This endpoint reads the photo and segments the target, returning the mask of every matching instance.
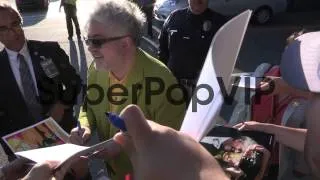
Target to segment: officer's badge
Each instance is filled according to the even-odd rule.
[[[40,64],[45,73],[47,77],[52,78],[57,77],[55,76],[59,75],[59,72],[52,60],[51,58],[47,58],[43,56],[40,56],[40,60],[41,58]]]
[[[212,22],[208,20],[206,20],[205,22],[204,20],[203,27],[203,31],[205,31],[206,32],[211,30],[212,26]]]

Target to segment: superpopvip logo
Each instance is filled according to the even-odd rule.
[[[189,98],[192,106],[192,111],[195,112],[197,111],[198,104],[203,105],[207,105],[211,103],[214,99],[215,94],[214,93],[213,87],[207,84],[199,84],[192,89],[192,97],[189,97],[187,89],[183,85],[179,84],[173,84],[166,87],[165,82],[161,78],[157,77],[145,77],[145,86],[139,83],[135,84],[134,83],[131,87],[127,87],[121,84],[115,84],[109,87],[105,90],[98,84],[91,84],[87,87],[84,87],[85,91],[96,91],[98,95],[95,99],[91,99],[87,96],[85,96],[86,102],[90,105],[99,105],[107,95],[108,102],[114,105],[120,105],[126,103],[130,97],[133,104],[137,104],[138,98],[138,92],[143,89],[146,92],[144,97],[146,105],[152,105],[152,97],[161,95],[164,93],[169,103],[176,105],[180,105],[184,103],[188,102]],[[236,77],[234,85],[231,90],[229,95],[221,77],[216,77],[219,84],[222,96],[223,96],[225,104],[230,105],[234,102],[236,92],[239,87],[237,85],[240,77]],[[261,97],[272,93],[274,89],[274,83],[271,79],[265,78],[269,81],[270,85],[268,89],[264,90],[260,88],[255,88],[255,103],[261,103]],[[245,100],[245,104],[250,104],[251,100],[251,93],[252,91],[249,86],[251,80],[250,77],[244,77],[246,82],[248,86],[244,88]],[[209,95],[204,99],[199,99],[198,94],[201,90],[202,94],[204,92]],[[173,92],[178,90],[182,92],[182,97],[176,97]],[[132,95],[133,96],[129,97],[129,89],[127,88],[131,88]],[[151,88],[156,87],[158,88]]]

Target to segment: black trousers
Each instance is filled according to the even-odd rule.
[[[142,10],[145,14],[147,19],[148,35],[152,37],[153,37],[152,23],[153,15],[153,6],[145,6],[147,7],[142,7]]]
[[[187,103],[187,107],[188,106],[192,98],[193,93],[196,87],[196,85],[197,81],[192,79],[179,79],[178,77],[178,82],[181,87],[183,87],[185,92],[184,93],[185,102]]]
[[[66,16],[66,21],[69,38],[73,36],[73,29],[72,22],[73,20],[73,24],[74,23],[77,36],[80,36],[81,34],[81,32],[79,26],[77,15],[77,11],[76,6],[74,6],[70,4],[64,4],[64,9]]]

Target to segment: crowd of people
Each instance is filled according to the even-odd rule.
[[[145,21],[149,21],[148,32],[149,36],[153,37],[149,11],[154,6],[150,1],[104,0],[98,4],[90,15],[85,29],[86,35],[85,42],[94,61],[88,69],[87,93],[79,115],[80,129],[73,114],[73,108],[83,83],[79,76],[69,62],[69,58],[56,42],[41,42],[27,39],[22,28],[23,20],[19,12],[7,3],[0,3],[0,42],[6,47],[0,53],[0,82],[5,88],[0,88],[0,135],[3,136],[37,123],[49,116],[53,117],[65,131],[70,132],[69,142],[84,146],[96,130],[100,141],[112,138],[113,142],[108,148],[95,155],[96,158],[104,159],[111,179],[202,179],[230,179],[221,167],[218,162],[204,147],[187,135],[178,131],[181,125],[187,105],[200,72],[213,36],[228,19],[208,8],[208,0],[189,0],[189,7],[175,11],[167,18],[159,37],[159,60],[139,48],[139,43],[142,37]],[[298,94],[308,99],[308,105],[303,117],[307,125],[305,129],[250,121],[235,125],[238,130],[253,130],[274,134],[278,143],[304,153],[306,162],[311,170],[313,178],[320,178],[320,159],[319,136],[320,122],[318,118],[320,103],[320,32],[311,32],[297,34],[284,49],[280,66],[282,77],[272,79],[272,83],[263,81],[259,86],[263,90],[275,85],[273,94]],[[59,162],[50,161],[35,165],[23,158],[17,158],[1,139],[1,144],[11,162],[0,168],[0,179],[24,179],[41,180],[54,178],[59,179],[90,179],[88,168],[88,157],[80,157],[56,169]],[[75,0],[64,0],[60,2],[65,9],[69,40],[73,37],[72,20],[75,25],[78,38],[81,34],[77,20]],[[120,132],[106,120],[105,112],[113,112],[119,114],[124,119],[128,132]],[[263,147],[253,147],[262,153],[266,160],[271,154]],[[265,168],[254,179],[263,179]],[[183,101],[173,104],[169,97]],[[176,85],[183,91],[170,89]],[[172,92],[168,98],[168,91]]]

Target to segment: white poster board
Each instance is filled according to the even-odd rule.
[[[217,31],[212,41],[203,67],[198,81],[196,86],[199,88],[204,86],[211,87],[213,91],[213,97],[208,103],[199,104],[194,101],[197,99],[203,101],[207,100],[212,94],[204,88],[202,88],[198,91],[195,92],[189,106],[180,131],[188,134],[196,140],[198,141],[214,126],[216,122],[215,118],[223,103],[223,98],[217,77],[221,77],[224,83],[224,87],[228,87],[232,72],[234,68],[240,49],[244,37],[252,12],[251,10],[247,10],[229,21]]]

